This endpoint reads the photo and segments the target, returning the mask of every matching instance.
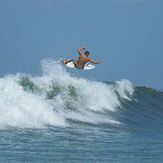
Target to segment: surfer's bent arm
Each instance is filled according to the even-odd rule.
[[[79,51],[87,49],[85,48],[79,48],[78,51],[79,55],[81,55],[81,52]]]
[[[89,62],[94,63],[92,64],[97,64],[103,62],[101,61],[94,61],[90,59],[89,58]]]

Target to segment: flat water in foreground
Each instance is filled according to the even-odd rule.
[[[162,152],[163,150],[163,143],[162,134],[155,133],[137,132],[113,131],[106,128],[107,126],[100,127],[94,126],[84,126],[78,125],[71,128],[59,128],[49,127],[46,129],[16,129],[2,130],[0,133],[0,162],[61,162],[122,162],[162,162],[163,158]]]

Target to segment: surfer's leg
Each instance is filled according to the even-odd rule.
[[[70,62],[74,62],[73,63],[76,68],[76,61],[75,63],[74,59],[72,59],[68,61],[65,59],[64,58],[63,63],[66,64]]]
[[[73,62],[74,65],[76,65],[76,61],[75,63],[74,59],[72,59],[68,61],[67,62],[66,64],[70,62]]]
[[[63,61],[63,64],[67,64],[68,62],[65,58]]]

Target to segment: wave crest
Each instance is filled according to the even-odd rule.
[[[118,107],[121,107],[121,100],[131,100],[134,92],[134,88],[130,81],[126,80],[117,81],[111,84],[107,84],[102,82],[90,81],[86,79],[80,79],[75,77],[70,74],[59,64],[55,61],[49,60],[42,60],[42,75],[34,77],[27,74],[20,74],[7,76],[0,79],[0,128],[11,126],[9,127],[28,127],[26,128],[32,127],[33,128],[44,127],[48,125],[57,125],[64,126],[69,125],[69,120],[74,121],[78,121],[87,122],[95,124],[100,123],[121,123],[115,119],[110,116],[109,112],[116,112]]]

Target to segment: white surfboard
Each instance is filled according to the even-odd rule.
[[[86,64],[83,69],[80,70],[90,70],[95,68],[95,66],[91,64]],[[66,67],[78,69],[74,66],[73,62],[67,62],[69,63],[65,64]]]

